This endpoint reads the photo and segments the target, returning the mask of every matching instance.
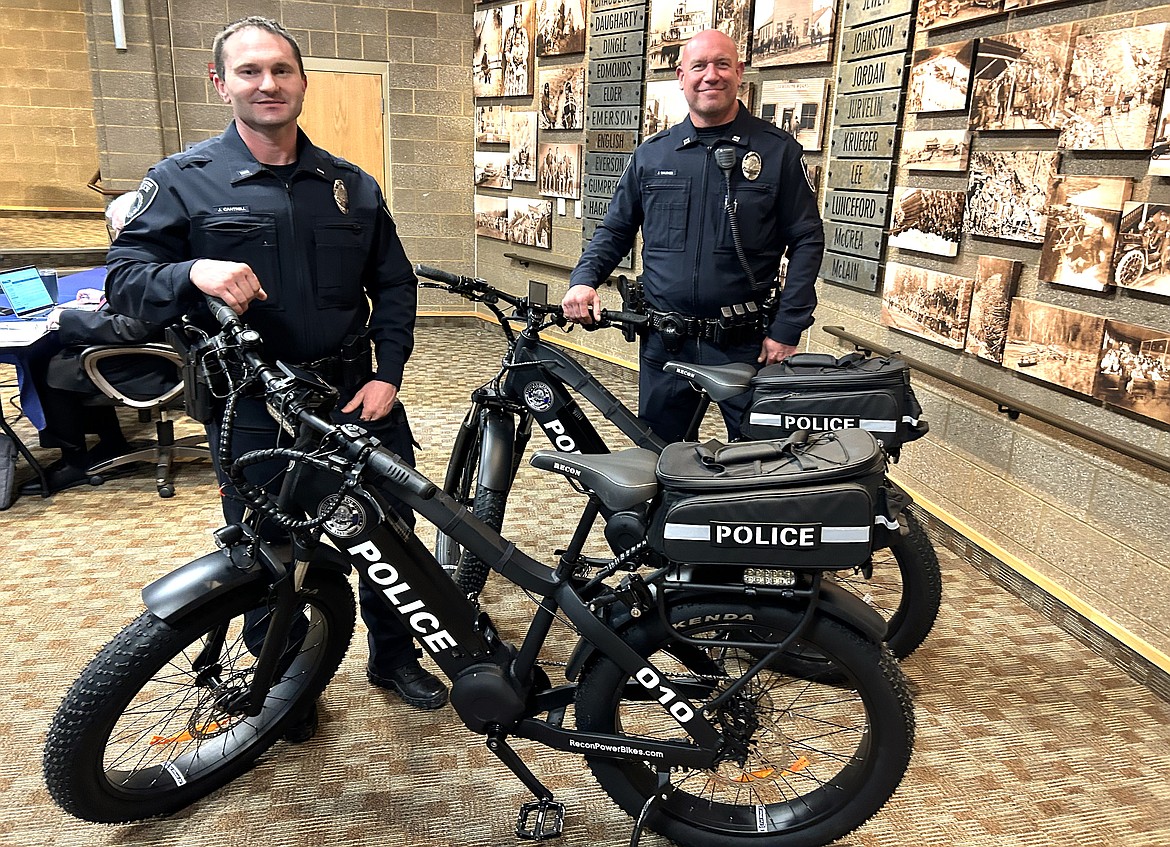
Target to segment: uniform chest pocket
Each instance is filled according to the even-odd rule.
[[[686,248],[689,206],[691,199],[690,178],[672,178],[646,181],[642,187],[643,219],[642,232],[646,249],[670,251],[682,251]]]
[[[314,224],[316,263],[316,293],[318,306],[353,308],[362,292],[362,274],[371,249],[368,243],[370,225],[360,220],[339,221],[334,219],[317,219]]]
[[[212,216],[194,216],[192,222],[192,257],[245,263],[250,267],[270,298],[264,302],[265,307],[272,308],[278,305],[280,300],[279,281],[279,247],[275,215],[256,214],[245,216],[226,217]]]
[[[733,198],[736,204],[736,215],[741,243],[746,252],[751,252],[777,246],[777,212],[776,188],[773,184],[753,182],[745,183],[733,184]],[[720,216],[720,235],[717,249],[724,251],[734,251],[734,242],[728,217],[725,211]]]

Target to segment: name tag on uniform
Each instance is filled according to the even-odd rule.
[[[656,173],[657,176],[674,176],[678,173],[674,170],[657,170]]]
[[[250,213],[250,206],[244,205],[234,205],[232,206],[222,206],[216,207],[215,212],[218,214],[243,214]]]

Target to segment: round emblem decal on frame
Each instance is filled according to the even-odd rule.
[[[348,538],[355,536],[364,531],[367,525],[367,519],[365,510],[357,500],[348,495],[344,495],[335,510],[334,505],[338,500],[338,495],[332,494],[321,501],[317,511],[318,518],[332,513],[323,526],[328,533],[339,537]]]
[[[547,410],[551,407],[553,400],[553,394],[551,388],[543,382],[535,381],[526,385],[523,392],[525,404],[535,412],[542,412]]]

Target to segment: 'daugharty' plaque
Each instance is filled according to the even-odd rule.
[[[897,89],[865,93],[837,98],[834,107],[834,125],[853,125],[896,124],[899,120],[902,92]]]
[[[827,280],[844,284],[867,291],[876,291],[879,262],[856,257],[832,253],[825,251],[819,273],[819,276]]]
[[[843,127],[835,129],[832,134],[830,153],[833,157],[852,158],[884,158],[889,159],[893,157],[895,126]]]
[[[901,88],[907,56],[903,53],[844,64],[839,68],[838,87],[838,94],[847,94],[863,91],[897,88]]]
[[[887,194],[875,194],[828,189],[825,194],[824,216],[830,220],[847,221],[873,226],[883,227],[886,222],[890,199]]]
[[[912,0],[845,0],[842,12],[843,24],[846,28],[868,23],[888,17],[908,14],[914,6]]]
[[[607,35],[611,33],[636,31],[641,32],[645,30],[646,10],[646,2],[636,2],[632,5],[630,0],[620,0],[616,2],[609,0],[595,0],[591,3],[590,30],[591,36]]]
[[[590,40],[588,56],[591,60],[595,60],[629,56],[643,56],[644,34],[639,31],[618,33],[609,35],[594,35]]]
[[[892,53],[905,53],[909,43],[910,24],[911,18],[908,14],[901,17],[866,26],[849,29],[843,32],[840,61],[852,61]]]
[[[860,161],[837,159],[831,159],[828,168],[827,187],[835,189],[881,191],[888,192],[890,185],[892,162],[888,160],[882,161]]]
[[[881,259],[883,229],[876,227],[871,227],[855,224],[831,221],[826,221],[824,226],[826,250],[846,254],[851,254],[873,259]]]
[[[634,82],[609,83],[587,86],[587,99],[590,106],[632,106],[641,107],[641,84]]]

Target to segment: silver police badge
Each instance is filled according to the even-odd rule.
[[[336,179],[333,185],[333,196],[337,206],[342,214],[348,214],[348,194],[347,189],[342,180]]]
[[[749,151],[744,157],[741,164],[742,172],[747,180],[752,181],[757,179],[762,169],[762,161],[760,155],[754,151]]]
[[[546,383],[535,381],[526,385],[523,391],[524,400],[527,406],[535,412],[544,412],[552,406],[553,396],[551,389]]]
[[[325,520],[324,527],[329,534],[339,537],[347,538],[355,536],[365,529],[367,524],[366,513],[358,501],[348,495],[344,495],[338,504],[338,495],[334,494],[327,497],[319,504],[317,512],[318,517],[330,516]]]

